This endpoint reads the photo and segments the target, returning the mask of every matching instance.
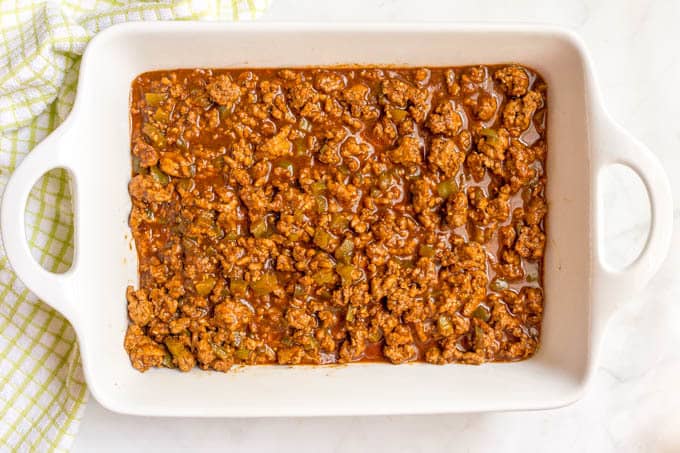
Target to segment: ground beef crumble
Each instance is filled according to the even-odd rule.
[[[545,223],[548,210],[545,193],[547,87],[539,75],[529,68],[514,64],[452,68],[351,68],[157,71],[140,75],[132,84],[131,119],[132,176],[128,189],[133,204],[129,221],[139,258],[139,289],[127,288],[129,326],[123,343],[134,368],[166,367],[187,371],[195,367],[225,371],[238,364],[316,364],[380,361],[399,363],[417,360],[438,364],[521,360],[534,354],[539,345],[543,306],[542,269],[546,243]]]

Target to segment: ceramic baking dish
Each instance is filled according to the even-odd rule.
[[[25,159],[7,184],[2,207],[2,230],[7,257],[23,283],[67,318],[76,329],[88,388],[101,404],[112,410],[129,414],[187,416],[291,416],[457,412],[548,408],[572,403],[582,394],[593,374],[605,325],[618,306],[639,294],[665,257],[671,236],[672,206],[668,179],[653,154],[612,121],[603,107],[589,58],[581,41],[570,32],[550,27],[453,24],[300,24],[136,23],[112,27],[92,40],[82,60],[76,103],[69,118]],[[126,188],[131,175],[129,144],[129,94],[131,81],[142,72],[158,69],[205,67],[267,67],[351,64],[434,66],[502,63],[515,61],[538,69],[549,85],[548,188],[549,213],[545,265],[545,310],[541,350],[532,358],[523,362],[486,364],[482,366],[410,364],[354,364],[347,366],[255,366],[239,368],[229,373],[154,369],[142,374],[132,368],[122,343],[127,325],[125,287],[137,283],[137,260],[127,222],[131,204]],[[603,168],[614,163],[626,164],[640,176],[649,195],[652,219],[649,237],[639,258],[623,271],[613,271],[602,262],[601,212],[597,178]],[[67,169],[72,179],[75,219],[75,255],[72,269],[59,275],[44,271],[31,256],[24,232],[24,211],[29,190],[41,175],[56,166]]]

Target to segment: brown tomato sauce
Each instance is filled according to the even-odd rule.
[[[364,361],[466,363],[519,360],[531,356],[538,349],[543,306],[542,269],[545,239],[546,84],[533,69],[512,64],[445,68],[402,68],[206,69],[159,71],[142,74],[133,81],[131,95],[131,142],[133,173],[129,186],[132,208],[129,221],[139,257],[139,289],[127,288],[129,325],[124,344],[133,366],[141,371],[154,367],[227,370],[234,364],[319,364]]]

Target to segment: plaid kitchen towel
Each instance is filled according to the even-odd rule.
[[[170,2],[156,1],[80,0],[20,1],[0,0],[0,187],[4,188],[9,177],[25,155],[64,119],[71,107],[74,96],[80,57],[89,39],[107,26],[124,21],[187,19],[237,20],[254,18],[267,7],[268,0],[189,0]],[[64,318],[29,292],[12,271],[2,250],[0,250],[0,451],[39,451],[68,450],[77,431],[87,397],[87,393],[81,370],[74,331]],[[62,170],[53,170],[38,181],[32,191],[26,208],[27,238],[34,256],[45,268],[59,273],[68,269],[72,258],[72,217],[67,174]]]

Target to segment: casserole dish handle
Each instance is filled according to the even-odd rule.
[[[32,256],[27,239],[25,228],[25,211],[29,194],[34,184],[48,171],[57,168],[63,168],[69,171],[72,181],[75,181],[72,169],[69,165],[67,157],[69,147],[65,139],[66,128],[62,125],[34,148],[24,159],[12,175],[6,186],[2,200],[2,206],[0,211],[3,243],[8,260],[18,277],[34,294],[57,310],[68,319],[72,321],[74,314],[72,292],[76,258],[74,255],[73,265],[67,272],[60,274],[47,271]]]
[[[619,164],[629,167],[639,176],[648,195],[650,207],[650,225],[649,232],[641,253],[630,265],[620,270],[613,269],[603,261],[603,241],[599,241],[597,252],[602,294],[606,309],[611,313],[632,297],[639,294],[659,269],[667,255],[670,245],[673,226],[673,201],[669,180],[658,158],[645,146],[605,114],[605,127],[596,135],[597,145],[602,152],[603,157],[597,169],[599,171],[612,164]],[[602,224],[600,218],[598,225],[600,233]],[[601,205],[598,212],[602,213]]]

